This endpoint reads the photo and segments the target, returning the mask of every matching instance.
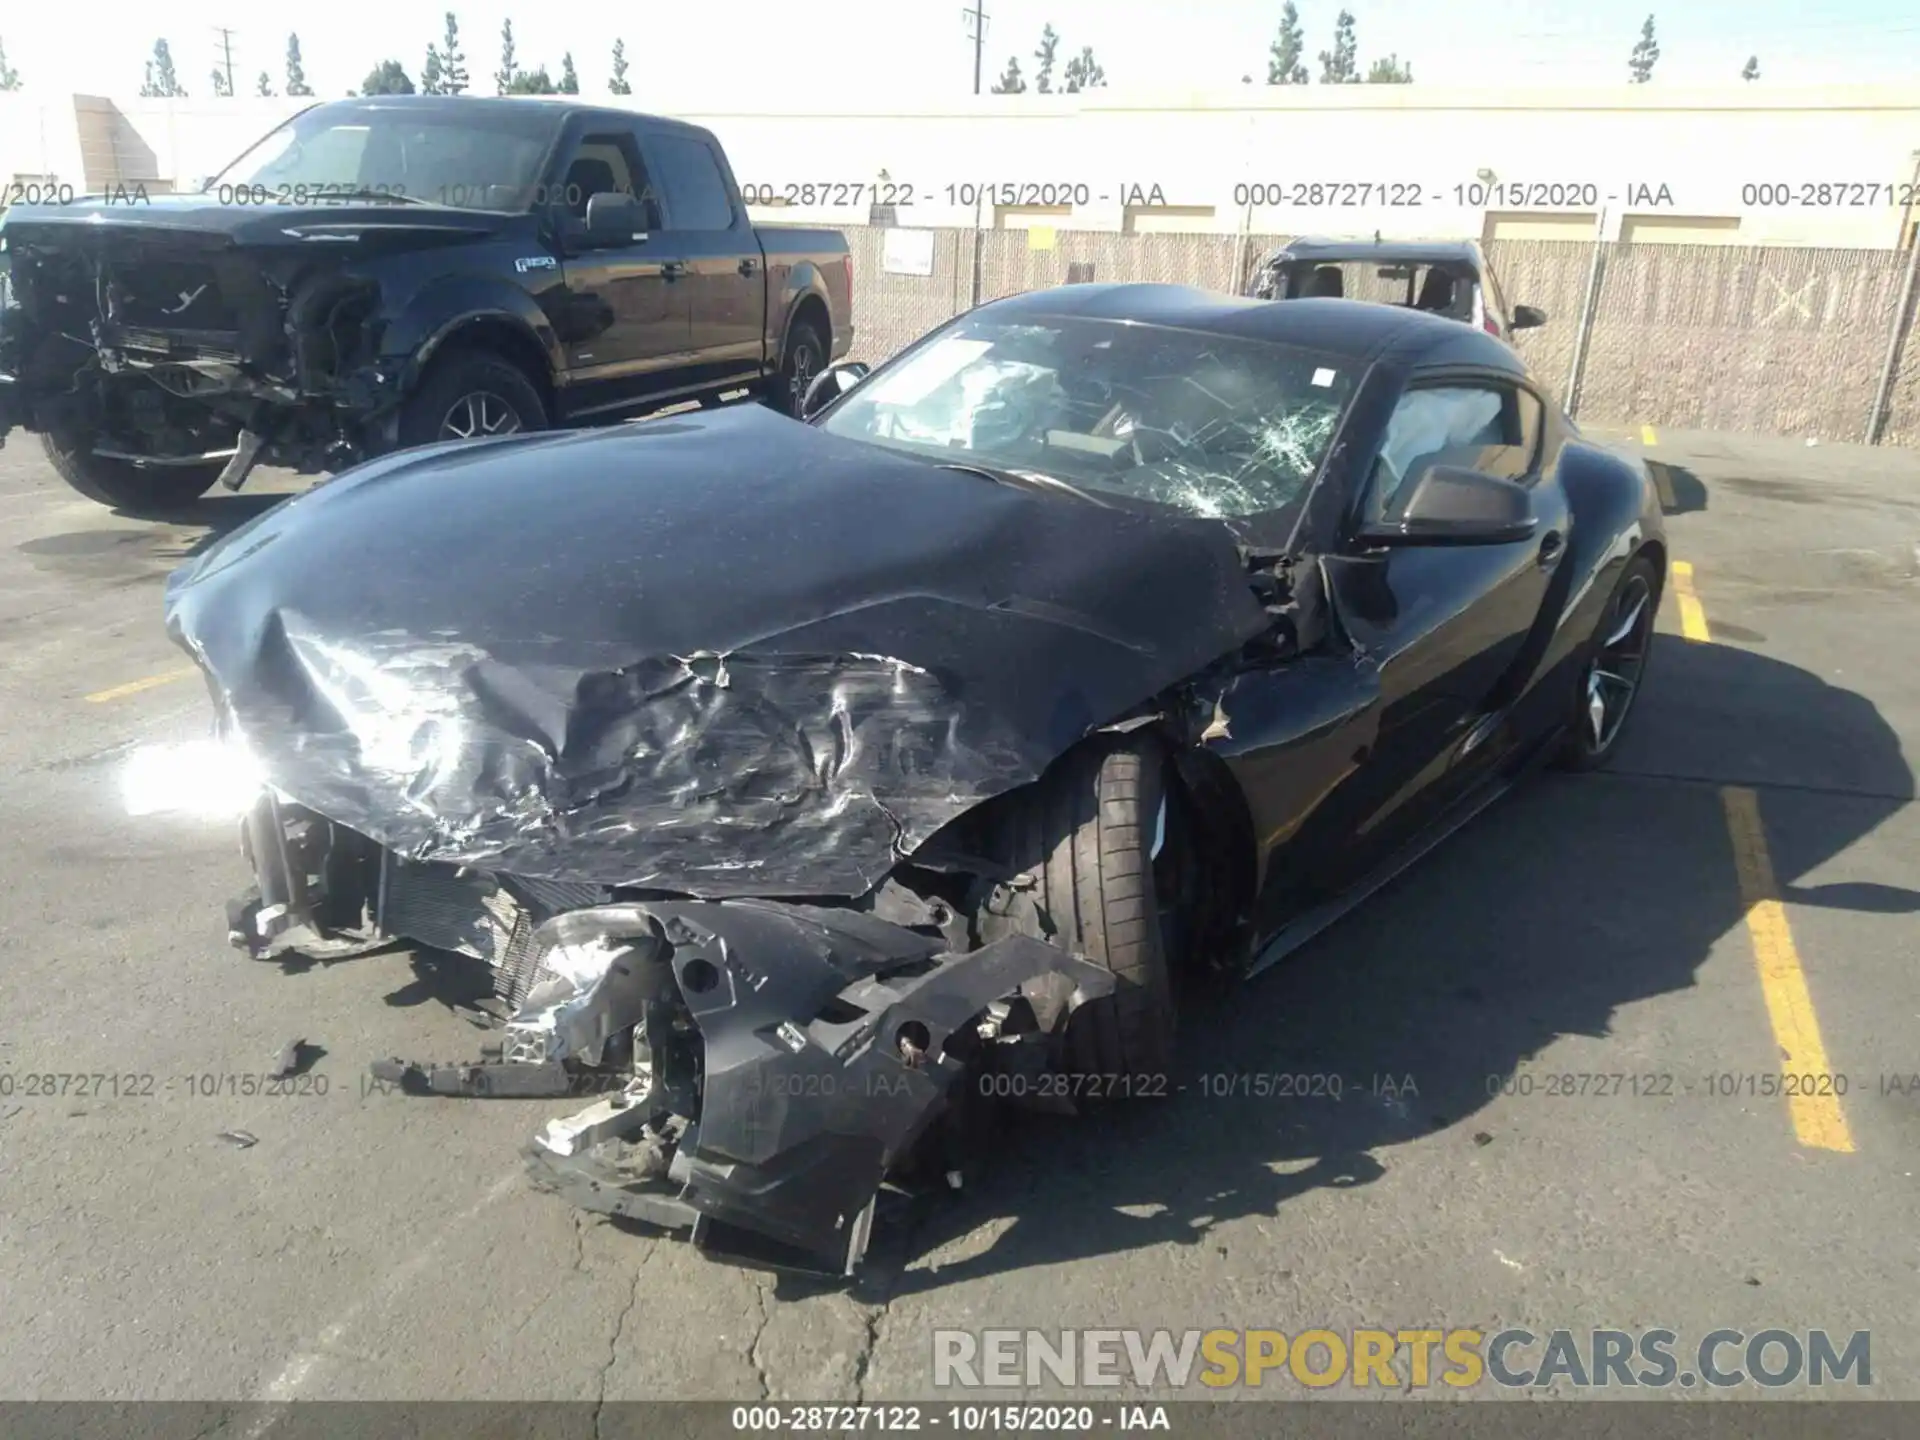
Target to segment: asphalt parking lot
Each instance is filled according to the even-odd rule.
[[[931,1394],[929,1332],[938,1327],[1456,1327],[1872,1330],[1872,1396],[1920,1398],[1913,1298],[1920,1284],[1920,830],[1912,760],[1920,741],[1920,454],[1742,437],[1618,432],[1658,466],[1679,559],[1640,715],[1611,774],[1545,778],[1494,809],[1377,900],[1236,998],[1190,1011],[1181,1091],[1166,1103],[1081,1121],[1023,1120],[985,1183],[884,1228],[867,1282],[842,1293],[733,1269],[574,1210],[523,1181],[517,1147],[565,1102],[441,1101],[362,1093],[366,1063],[385,1054],[466,1056],[481,1039],[402,954],[302,969],[247,962],[225,944],[222,901],[248,881],[229,825],[123,815],[115,775],[133,746],[202,733],[206,698],[159,627],[162,578],[203,536],[256,512],[292,479],[205,501],[190,523],[137,522],[72,496],[22,435],[0,454],[0,1092],[0,1397],[16,1399],[374,1399],[899,1398]],[[218,1077],[259,1073],[296,1036],[316,1047],[327,1094],[233,1095]],[[27,1095],[28,1074],[154,1076],[150,1095]],[[1845,1094],[1789,1103],[1752,1080],[1817,1066],[1845,1078]],[[1340,1075],[1343,1099],[1278,1099],[1232,1076]],[[1640,1090],[1558,1085],[1552,1077],[1668,1076]]]

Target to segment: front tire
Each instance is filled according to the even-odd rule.
[[[72,489],[89,499],[132,516],[160,518],[189,506],[215,483],[223,467],[218,464],[175,466],[141,466],[122,460],[93,455],[91,439],[49,433],[42,436],[42,445],[50,465]]]
[[[1053,932],[1035,935],[1106,968],[1116,977],[1114,994],[1084,1004],[1072,1014],[1066,1034],[1068,1067],[1077,1076],[1097,1080],[1096,1095],[1164,1094],[1173,1056],[1176,1014],[1153,858],[1162,818],[1164,754],[1156,741],[1138,733],[1084,747],[1066,758],[1009,807],[996,831],[996,857],[1035,882],[1030,892]],[[983,914],[979,921],[982,943],[1013,933],[1035,933],[1027,906],[1010,915]]]
[[[423,381],[401,409],[399,443],[404,448],[455,440],[481,438],[548,429],[549,420],[541,392],[518,366],[497,355],[465,347],[447,350],[432,361]]]

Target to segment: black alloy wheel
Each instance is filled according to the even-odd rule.
[[[1563,759],[1576,770],[1602,766],[1615,750],[1639,694],[1649,657],[1658,598],[1658,575],[1652,562],[1644,557],[1634,560],[1620,580],[1595,632],[1581,677]]]

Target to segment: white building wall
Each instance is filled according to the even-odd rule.
[[[1893,248],[1904,231],[1920,147],[1920,92],[1912,89],[1785,89],[1761,85],[1698,91],[1626,86],[1584,91],[1458,90],[1433,87],[1246,87],[1227,95],[984,97],[907,114],[850,107],[827,113],[684,113],[719,134],[743,184],[793,192],[794,204],[753,207],[757,217],[802,223],[867,224],[875,201],[912,199],[894,211],[897,224],[944,225],[1043,223],[1065,228],[1372,234],[1387,236],[1590,235],[1602,211],[1608,238]],[[86,180],[82,115],[110,104],[151,153],[154,176],[182,187],[220,167],[304,102],[282,98],[151,100],[0,94],[0,181],[51,174],[80,186]],[[1013,186],[1012,196],[975,195],[976,187]],[[595,103],[630,105],[623,97],[581,96]]]

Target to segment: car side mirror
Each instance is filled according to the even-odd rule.
[[[1536,526],[1530,491],[1519,483],[1464,466],[1434,465],[1418,478],[1405,506],[1362,527],[1359,538],[1368,545],[1389,546],[1473,545],[1513,543],[1529,539]]]
[[[870,373],[872,367],[864,361],[842,361],[831,366],[812,381],[803,396],[800,416],[802,420],[810,419],[850,390]]]
[[[1547,314],[1542,310],[1533,306],[1521,304],[1514,307],[1510,328],[1515,331],[1544,326],[1547,322]]]
[[[628,193],[608,191],[594,194],[588,199],[586,213],[585,241],[594,248],[609,248],[631,244],[647,231],[646,210],[639,199]]]

